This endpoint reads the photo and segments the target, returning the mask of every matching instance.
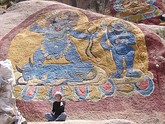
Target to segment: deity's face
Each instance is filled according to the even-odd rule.
[[[78,15],[74,13],[64,12],[60,13],[59,13],[55,16],[53,22],[52,20],[52,25],[54,28],[55,32],[67,31],[65,30],[69,27],[71,27],[77,24],[78,20]]]
[[[126,30],[123,24],[119,23],[118,23],[116,25],[115,23],[112,27],[112,30],[116,32],[122,32]]]
[[[67,23],[68,25],[69,20],[64,20],[66,19],[57,20],[55,18],[52,24],[52,25],[54,28],[55,32],[61,32],[61,31],[66,29],[67,27]]]

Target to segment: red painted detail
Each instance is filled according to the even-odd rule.
[[[26,96],[32,96],[33,95],[35,90],[35,86],[28,86],[27,93],[26,91]]]
[[[78,88],[78,92],[80,96],[84,96],[85,95],[87,91],[86,90],[86,86],[85,85],[82,85],[77,87]]]
[[[102,87],[105,91],[110,92],[112,90],[112,86],[111,83],[107,82],[103,84]]]
[[[149,85],[147,84],[149,83],[147,79],[137,84],[140,89],[147,89]]]
[[[151,16],[151,13],[146,13],[145,16]]]

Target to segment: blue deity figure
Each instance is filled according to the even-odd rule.
[[[36,66],[41,65],[42,65],[46,58],[47,59],[51,59],[51,57],[56,57],[54,58],[58,59],[64,56],[65,56],[66,60],[70,62],[71,63],[78,63],[82,62],[80,55],[77,52],[74,44],[69,40],[68,33],[69,33],[67,29],[68,27],[69,20],[67,19],[58,19],[57,21],[56,17],[55,17],[52,23],[51,27],[42,28],[37,25],[38,24],[33,25],[30,29],[31,31],[39,33],[43,33],[44,35],[44,39],[43,39],[41,47],[36,50],[33,57],[34,63]]]
[[[39,33],[43,33],[44,37],[41,47],[36,50],[34,54],[33,61],[34,59],[34,64],[38,65],[42,65],[45,59],[51,59],[51,57],[56,57],[54,58],[58,59],[64,56],[65,56],[66,60],[74,64],[83,62],[80,56],[76,50],[75,46],[72,41],[71,42],[68,36],[71,35],[76,38],[81,38],[85,40],[89,40],[91,38],[97,37],[97,34],[87,34],[74,30],[71,28],[72,24],[70,23],[77,23],[74,19],[74,21],[69,18],[71,17],[66,15],[63,18],[55,17],[52,23],[51,27],[42,28],[35,24],[30,28],[31,31]],[[73,18],[76,19],[78,18]]]
[[[87,77],[87,74],[93,70],[93,65],[88,61],[83,62],[73,42],[71,41],[70,40],[68,36],[71,35],[74,37],[78,38],[89,39],[92,37],[96,37],[96,35],[81,33],[70,28],[77,23],[78,18],[75,14],[71,14],[66,12],[66,13],[62,15],[60,14],[56,15],[51,22],[51,26],[45,27],[40,27],[37,23],[33,24],[30,28],[31,31],[43,34],[44,38],[43,38],[41,46],[34,52],[33,57],[33,63],[29,61],[29,63],[24,65],[21,69],[17,67],[16,67],[19,72],[21,72],[25,81],[31,80],[34,76],[39,79],[42,79],[43,75],[47,75],[47,79],[44,82],[44,84],[48,82],[53,82],[57,79],[66,79],[66,82],[81,82],[81,81],[90,79],[93,77]],[[59,59],[63,57],[65,57],[66,60],[70,62],[70,64],[51,64],[43,65],[43,62],[47,59],[52,59],[50,58],[55,57],[55,59]]]
[[[148,10],[152,8],[148,8],[149,5],[153,6],[153,4],[157,1],[155,0],[114,0],[114,8],[117,12],[121,12],[127,9],[134,9],[140,7],[141,7],[141,10],[137,11],[140,12],[143,10],[144,12],[144,9],[150,11]],[[132,11],[131,13],[133,13]]]
[[[103,36],[102,39],[101,43],[100,43],[103,48],[103,49],[107,50],[111,50],[113,55],[113,58],[115,62],[117,71],[114,73],[112,75],[113,78],[122,78],[123,76],[122,74],[124,70],[124,66],[123,65],[125,60],[126,66],[126,72],[127,70],[126,76],[129,77],[140,77],[140,75],[137,71],[133,71],[134,54],[135,54],[134,50],[131,45],[134,45],[136,42],[135,37],[131,32],[127,32],[125,27],[124,25],[120,23],[117,23],[112,26],[112,31],[105,31]],[[112,45],[107,45],[107,40],[109,40],[111,44]],[[101,26],[105,26],[105,22],[104,24],[102,23],[103,25]]]

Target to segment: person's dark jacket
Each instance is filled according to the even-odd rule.
[[[64,113],[65,106],[65,102],[63,101],[59,102],[55,101],[53,104],[53,107],[52,112],[56,115],[60,115],[63,111]],[[61,102],[62,102],[62,103],[61,104]]]

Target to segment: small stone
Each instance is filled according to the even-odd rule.
[[[6,10],[2,8],[0,8],[0,15],[4,14],[5,12],[6,14]]]

